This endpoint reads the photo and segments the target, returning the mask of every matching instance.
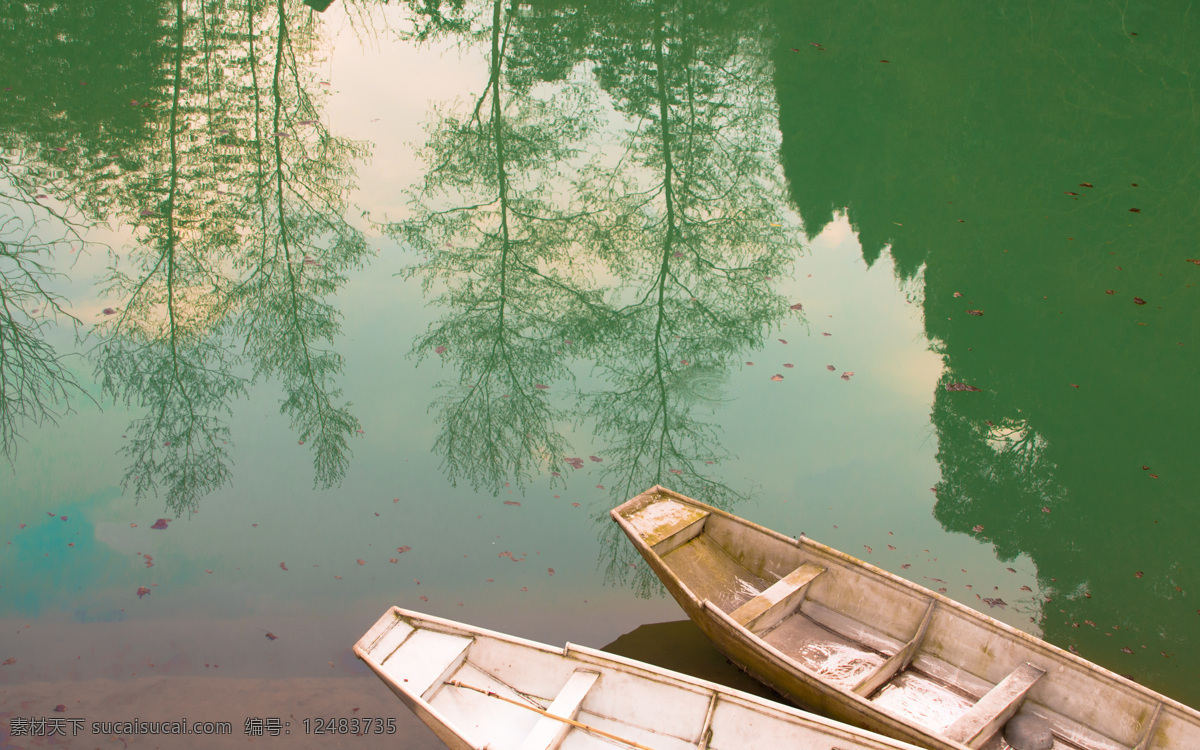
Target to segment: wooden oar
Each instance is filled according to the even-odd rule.
[[[542,709],[514,700],[498,694],[493,691],[459,682],[455,680],[444,683],[456,687],[474,690],[487,696],[495,698],[534,712],[550,718],[573,726],[606,738],[623,743],[639,750],[656,750],[633,741],[565,717],[559,716]]]

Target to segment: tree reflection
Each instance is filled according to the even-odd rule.
[[[1191,99],[1197,21],[1171,4],[1134,3],[1093,13],[942,4],[921,16],[852,3],[777,5],[792,38],[818,38],[835,30],[808,22],[818,15],[837,19],[837,54],[778,47],[779,79],[789,183],[811,233],[845,206],[871,263],[887,245],[902,279],[923,275],[926,334],[947,360],[946,380],[981,387],[979,393],[936,391],[933,413],[942,471],[934,514],[949,529],[967,534],[980,524],[1002,559],[1027,553],[1038,566],[1038,624],[1047,639],[1192,703],[1200,698],[1190,668],[1200,657],[1194,634],[1196,611],[1184,598],[1200,584],[1192,530],[1200,520],[1193,495],[1200,469],[1192,454],[1200,411],[1193,393],[1200,365],[1191,348],[1200,335],[1190,229],[1197,215],[1192,161],[1179,156],[1197,151],[1200,128]]]
[[[21,180],[6,160],[0,172],[0,198],[5,211],[0,217],[0,452],[12,465],[17,451],[18,428],[21,424],[52,422],[71,409],[72,400],[81,397],[90,398],[69,367],[64,357],[46,339],[47,332],[62,319],[75,329],[77,339],[82,322],[68,311],[65,299],[53,290],[53,282],[62,275],[55,271],[51,261],[55,253],[66,254],[77,251],[84,244],[72,221],[39,203],[36,196],[22,190]],[[43,232],[58,229],[49,239]]]
[[[788,303],[772,290],[772,278],[787,272],[798,245],[779,204],[774,105],[749,25],[730,24],[740,18],[682,4],[626,5],[606,9],[533,6],[511,15],[499,1],[491,5],[490,81],[469,115],[443,115],[433,126],[426,156],[433,166],[413,204],[414,217],[391,228],[422,256],[410,269],[450,312],[414,344],[419,358],[434,352],[459,368],[459,380],[436,405],[443,429],[435,445],[452,481],[462,476],[496,491],[509,480],[523,486],[538,463],[559,476],[567,448],[558,426],[567,419],[596,421],[607,490],[621,499],[661,481],[724,508],[745,497],[712,474],[722,452],[720,433],[705,415],[718,400],[726,371],[790,313]],[[579,392],[573,411],[552,407],[550,383],[574,382],[567,357],[591,362],[601,385]],[[632,554],[606,522],[601,529],[609,580],[625,579]],[[549,55],[534,55],[535,39],[559,38]],[[643,568],[632,583],[643,594],[654,585]],[[583,59],[598,65],[599,81],[583,73]],[[450,25],[438,15],[429,22],[442,29]],[[607,288],[593,279],[611,277]]]
[[[113,260],[107,292],[123,301],[95,350],[97,372],[106,394],[146,412],[130,426],[125,483],[139,498],[162,485],[168,506],[178,513],[195,508],[200,498],[229,481],[229,406],[257,376],[279,377],[286,392],[280,411],[289,415],[302,442],[311,442],[318,485],[338,483],[348,464],[348,439],[360,425],[334,385],[343,361],[330,347],[338,330],[337,311],[325,300],[345,282],[345,271],[361,264],[367,247],[362,236],[343,219],[352,176],[349,162],[366,154],[362,147],[329,134],[319,123],[314,83],[304,62],[314,51],[315,27],[293,23],[289,2],[207,7],[198,19],[182,0],[176,0],[167,111],[155,134],[161,149],[147,156],[144,179],[129,180],[120,193],[122,209],[137,217],[139,246]]]

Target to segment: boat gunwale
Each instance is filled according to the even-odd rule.
[[[836,561],[852,575],[863,575],[883,585],[929,599],[998,636],[1006,636],[1053,662],[1060,668],[1070,668],[1096,678],[1098,682],[1148,704],[1147,709],[1153,712],[1156,705],[1161,706],[1158,727],[1169,710],[1184,721],[1200,726],[1200,711],[1118,674],[1104,667],[989,616],[955,600],[858,558],[805,536],[791,537],[724,510],[705,504],[658,484],[611,509],[610,514],[645,558],[649,554],[669,573],[680,590],[686,593],[695,609],[702,612],[705,604],[725,615],[734,631],[751,644],[782,654],[762,638],[732,619],[712,601],[699,599],[693,591],[672,569],[667,561],[648,545],[624,515],[625,511],[635,507],[640,510],[661,497],[708,513],[820,557]],[[851,696],[871,705],[871,710],[887,718],[893,715],[850,691],[821,680],[816,674],[788,657],[787,666],[800,666],[801,674],[815,678],[822,693],[831,691],[840,697]],[[942,739],[937,735],[917,726],[918,731]],[[962,670],[960,666],[938,659],[951,667]],[[1082,722],[1063,715],[1083,727]],[[1047,706],[1052,711],[1059,713],[1055,706]]]
[[[450,635],[492,639],[574,661],[584,666],[595,666],[693,693],[698,696],[716,695],[724,702],[767,715],[786,723],[807,727],[834,739],[858,743],[865,750],[921,750],[914,745],[815,714],[793,706],[770,700],[724,685],[594,648],[568,642],[561,649],[536,641],[451,620],[393,605],[354,646],[353,650],[393,692],[400,691],[417,706],[412,706],[420,718],[423,711],[468,746],[474,747],[456,724],[424,698],[410,690],[382,671],[381,663],[372,657],[369,647],[385,629],[384,620],[400,620],[417,630],[425,629]],[[621,722],[619,717],[605,717]],[[469,655],[465,663],[472,663]]]

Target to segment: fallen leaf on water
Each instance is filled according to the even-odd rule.
[[[836,371],[836,367],[835,366],[830,364],[830,365],[825,366],[828,371]]]
[[[828,337],[832,336],[832,334],[827,332],[822,332],[822,335]]]
[[[571,503],[573,507],[581,507],[579,502],[573,502]]]
[[[447,347],[443,345],[438,345],[434,350],[436,354],[441,354],[447,351]]]
[[[1020,590],[1032,593],[1032,589],[1028,586],[1026,585],[1022,585]]]
[[[549,386],[542,384],[535,384],[534,388],[541,390],[545,390],[549,388]]]
[[[280,568],[285,571],[289,571],[285,563],[281,562],[279,565]]]
[[[841,374],[840,378],[848,382],[854,374],[854,371],[848,371]]]
[[[139,586],[136,592],[138,597],[141,598],[151,593],[150,589],[144,586]]]
[[[576,469],[582,469],[583,465],[583,461],[582,458],[574,457],[569,457],[564,459],[565,463],[569,464],[571,466]]]
[[[404,553],[411,550],[411,546],[405,545],[396,549],[397,553]]]
[[[278,636],[270,632],[266,632],[265,637],[273,641],[279,638],[278,637]]]
[[[159,518],[151,528],[154,529],[163,530],[167,529],[170,519],[164,518]]]
[[[984,311],[980,310],[966,310],[967,314],[975,316],[984,316]]]
[[[1192,263],[1198,265],[1200,265],[1200,259],[1186,259],[1185,258],[1186,262]]]
[[[1134,574],[1136,578],[1140,578],[1143,577],[1144,573],[1142,571],[1138,571]]]
[[[54,709],[55,712],[65,712],[66,708],[65,704],[57,704]]]
[[[523,592],[527,592],[528,590],[528,588],[526,587],[522,587],[521,590]]]
[[[362,559],[357,559],[356,561],[358,565],[363,566],[367,563]]]
[[[102,310],[102,314],[109,316],[116,314],[116,310],[113,308],[105,308]]]
[[[424,595],[422,595],[419,597],[421,601],[428,602],[428,597]]]
[[[1132,649],[1126,646],[1125,646],[1121,648],[1121,651],[1125,653],[1132,654],[1134,653]]]
[[[954,292],[953,295],[954,298],[961,298],[963,295],[959,292]]]
[[[389,558],[389,562],[392,563],[398,563],[398,558]]]
[[[212,570],[206,569],[205,568],[205,572],[208,574],[212,574],[213,572]]]
[[[745,364],[748,366],[754,366],[754,362],[750,361],[747,361]]]
[[[1069,191],[1065,191],[1064,190],[1065,194],[1073,196],[1077,196],[1080,194],[1078,193]]]
[[[790,368],[788,369],[794,368],[794,364],[790,363],[786,363],[782,366],[785,368]]]
[[[982,601],[987,604],[992,608],[998,607],[1005,608],[1007,603],[1001,598],[983,598]]]
[[[1133,208],[1129,209],[1130,212],[1139,213],[1140,213],[1140,208]]]
[[[1011,573],[1015,573],[1014,574],[1017,572],[1014,568],[1008,567],[1007,566],[1006,570]]]
[[[796,303],[792,305],[791,305],[789,309],[794,310],[801,310],[802,308],[802,304],[800,303]]]
[[[548,574],[551,576],[553,576],[555,572],[553,568],[551,567],[549,568],[548,569]]]
[[[589,459],[594,462],[598,462],[596,463],[602,462],[603,459],[593,455],[589,455]]]
[[[901,569],[907,569],[911,567],[911,564],[907,563],[905,563],[901,565]]]
[[[787,344],[788,343],[787,340],[783,339],[778,339],[779,342],[783,344]]]
[[[520,506],[521,504],[520,502],[511,500],[505,500],[504,503],[505,505],[514,506]]]
[[[677,475],[681,475],[682,471],[678,469],[669,469],[668,471]]]
[[[1135,304],[1139,305],[1143,305],[1147,304],[1145,300],[1139,297],[1134,297],[1133,300]]]
[[[777,381],[775,382],[781,381],[785,378],[780,374],[775,374],[769,379],[772,381]]]
[[[1049,508],[1045,506],[1044,506],[1040,509],[1045,513],[1049,513],[1051,512]]]
[[[889,550],[893,551],[897,549],[896,547],[890,544],[887,545],[887,546]]]
[[[976,533],[982,532],[984,530],[984,526],[980,524],[973,527],[972,531]]]
[[[867,545],[863,545],[865,549],[866,549],[868,553],[873,553],[873,549],[869,546]]]
[[[18,661],[15,657],[8,657],[4,662],[0,663],[0,666],[6,666],[14,664]]]

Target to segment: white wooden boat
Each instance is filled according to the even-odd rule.
[[[918,750],[911,746],[713,683],[571,643],[560,649],[394,606],[360,640],[353,649],[444,743],[456,750],[611,750],[615,747],[661,750],[772,750],[776,748],[803,748],[807,750]]]
[[[731,660],[793,702],[842,721],[935,750],[1004,749],[1009,745],[1064,750],[1200,750],[1200,712],[918,585],[807,538],[793,539],[656,485],[610,512],[686,613]]]

